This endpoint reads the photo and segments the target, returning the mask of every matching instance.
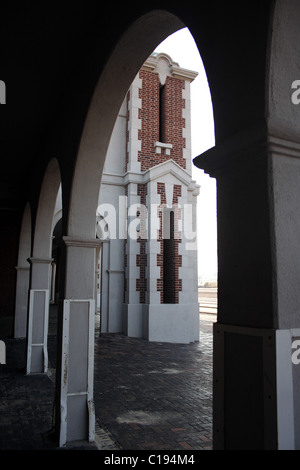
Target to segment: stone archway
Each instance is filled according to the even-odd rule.
[[[99,79],[87,116],[80,143],[72,186],[68,222],[68,234],[64,239],[66,246],[66,284],[62,334],[65,339],[61,359],[61,381],[58,385],[60,404],[57,409],[64,409],[63,415],[57,418],[60,446],[71,440],[84,439],[94,440],[94,414],[92,384],[93,366],[93,354],[88,353],[93,347],[93,323],[90,319],[91,313],[95,311],[95,274],[100,240],[96,240],[96,212],[100,188],[99,179],[103,168],[107,150],[117,115],[126,93],[141,66],[158,44],[172,33],[185,26],[179,18],[165,11],[152,11],[136,21],[127,31],[116,47]],[[74,348],[72,335],[77,338],[76,329],[80,323],[81,331],[80,342],[76,342],[76,353]],[[62,379],[67,376],[68,386]],[[67,340],[64,331],[69,331]],[[81,356],[79,346],[82,346]]]
[[[213,25],[196,20],[193,28],[205,28],[198,36],[206,46],[204,61],[211,87],[216,123],[216,147],[195,160],[196,164],[218,180],[219,313],[215,331],[214,444],[216,448],[294,448],[299,435],[293,415],[300,405],[295,398],[298,378],[293,378],[292,369],[282,366],[290,360],[290,340],[293,334],[299,335],[297,312],[299,296],[295,294],[292,301],[285,294],[285,287],[293,274],[299,275],[298,259],[295,255],[299,222],[296,202],[300,187],[298,183],[299,129],[292,124],[293,118],[298,118],[298,108],[291,109],[291,87],[298,69],[293,66],[287,67],[291,81],[288,91],[279,72],[293,45],[297,54],[299,44],[295,22],[300,12],[295,0],[288,0],[281,4],[276,3],[274,18],[270,18],[271,2],[266,2],[258,15],[256,6],[248,6],[249,17],[242,11],[237,22],[228,23],[219,15]],[[67,332],[67,342],[63,349],[58,408],[65,411],[58,421],[61,444],[77,439],[93,439],[95,419],[92,394],[93,364],[93,324],[87,321],[90,311],[94,311],[96,249],[95,216],[98,199],[98,178],[102,170],[109,140],[118,110],[129,86],[146,57],[163,38],[185,25],[174,15],[156,11],[146,15],[131,25],[109,59],[97,85],[83,131],[74,174],[67,233],[65,240],[67,252],[64,326],[63,335]],[[285,397],[291,404],[288,415],[284,411]],[[255,36],[252,23],[257,20]],[[288,274],[285,266],[292,266]],[[273,27],[273,36],[267,29]]]
[[[51,159],[45,173],[41,189],[35,221],[32,255],[29,260],[31,266],[29,300],[28,326],[27,347],[27,374],[34,373],[47,373],[48,365],[47,336],[48,332],[49,299],[51,282],[51,262],[53,218],[56,204],[57,196],[61,181],[60,171],[58,163],[56,159]]]

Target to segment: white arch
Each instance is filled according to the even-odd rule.
[[[32,234],[31,225],[31,210],[30,205],[31,204],[27,203],[24,210],[21,228],[19,243],[18,266],[27,267],[28,265],[28,259],[31,253],[31,232]]]
[[[57,161],[54,157],[49,163],[44,177],[39,200],[35,224],[33,251],[33,257],[40,258],[46,258],[51,256],[51,239],[53,224],[53,219],[59,190],[61,182],[61,178],[59,166]]]
[[[67,251],[66,256],[65,308],[64,313],[65,325],[72,323],[76,311],[77,324],[81,321],[81,345],[76,345],[79,352],[85,343],[93,348],[93,322],[87,325],[86,305],[91,305],[96,297],[95,286],[95,273],[100,240],[96,241],[96,211],[98,204],[101,177],[110,139],[118,113],[126,93],[143,63],[161,41],[177,30],[185,26],[176,16],[164,11],[154,11],[137,20],[127,31],[116,46],[99,80],[94,93],[83,130],[73,177],[68,218],[67,235],[64,239]],[[58,409],[64,409],[66,416],[61,417],[60,444],[77,439],[85,439],[87,431],[81,413],[75,413],[68,395],[76,393],[70,386],[69,389],[61,389]],[[78,382],[81,373],[83,379],[93,371],[93,357],[89,354],[81,370],[67,362],[75,351],[71,353],[66,352],[73,339],[67,331],[63,331],[66,349],[61,360],[62,376],[68,373],[69,383],[73,383],[75,376]],[[88,428],[89,439],[93,439],[94,429],[94,419],[92,391],[92,381],[87,382],[85,392],[90,401],[85,420],[89,423]],[[80,398],[82,407],[86,407],[84,396]]]
[[[136,21],[117,45],[108,62],[101,76],[94,93],[88,113],[83,132],[78,153],[73,182],[68,223],[68,236],[75,237],[95,238],[95,218],[99,192],[99,183],[110,138],[117,115],[125,95],[129,88],[139,69],[158,44],[172,33],[185,26],[177,17],[165,11],[153,11]]]
[[[52,237],[53,219],[56,205],[57,197],[61,181],[59,165],[56,159],[51,159],[46,170],[41,189],[36,217],[32,255],[30,259],[31,265],[31,279],[29,303],[28,324],[27,359],[27,374],[32,373],[43,373],[47,372],[48,366],[47,338],[48,332],[49,298],[50,297],[52,250]]]
[[[56,201],[53,218],[52,229],[52,233],[54,229],[59,220],[62,218],[62,188],[60,183],[59,189],[57,195]]]

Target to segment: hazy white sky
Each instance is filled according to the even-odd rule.
[[[155,49],[155,52],[166,52],[181,67],[199,72],[198,76],[191,85],[191,112],[192,134],[192,159],[215,145],[213,114],[209,88],[204,67],[197,47],[188,29],[184,28],[170,36]],[[216,184],[215,179],[211,178],[202,171],[193,165],[193,177],[201,187],[198,199],[198,254],[199,276],[208,277],[214,277],[217,272],[217,231],[216,208]]]

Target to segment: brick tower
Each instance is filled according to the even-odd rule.
[[[191,178],[190,83],[198,76],[196,72],[183,69],[165,53],[151,55],[140,70],[131,86],[121,107],[108,150],[101,186],[99,199],[97,235],[102,241],[99,269],[101,332],[121,332],[134,337],[143,337],[152,341],[162,341],[186,343],[199,340],[199,315],[197,285],[196,205],[199,188]]]

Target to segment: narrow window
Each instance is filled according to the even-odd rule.
[[[163,250],[163,303],[176,303],[176,297],[175,266],[175,252],[174,229],[174,211],[166,211],[164,215],[165,215],[165,220],[166,226],[164,231]]]
[[[165,139],[165,111],[164,107],[165,95],[165,85],[161,85],[159,91],[159,142],[164,143]]]

